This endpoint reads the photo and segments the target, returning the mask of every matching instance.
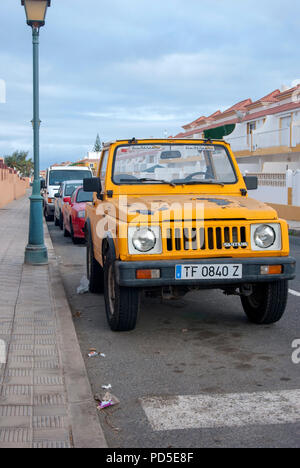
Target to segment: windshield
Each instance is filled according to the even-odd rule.
[[[203,144],[203,145],[189,143],[187,144],[173,144],[151,145],[147,146],[138,144],[119,147],[116,149],[113,174],[113,181],[117,184],[165,183],[178,184],[231,184],[237,182],[237,178],[233,164],[225,147],[220,145]]]
[[[83,189],[79,189],[77,195],[77,203],[90,202],[94,201],[93,200],[93,193],[89,192],[84,192]]]
[[[75,183],[73,184],[67,184],[65,187],[65,196],[72,196],[75,190],[81,185],[83,184],[81,183],[75,184]]]
[[[60,185],[62,182],[74,180],[82,180],[85,178],[91,178],[92,176],[90,171],[84,170],[86,171],[65,170],[56,170],[54,171],[50,171],[49,180],[49,185]]]

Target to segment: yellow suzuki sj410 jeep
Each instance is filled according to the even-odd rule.
[[[229,145],[223,141],[211,140],[133,140],[127,141],[118,141],[104,147],[96,178],[84,180],[84,191],[94,192],[93,203],[88,204],[86,211],[87,269],[91,293],[104,291],[107,317],[111,329],[115,331],[135,329],[139,309],[141,293],[181,296],[194,289],[218,288],[229,294],[240,295],[243,308],[249,319],[256,324],[269,324],[278,321],[285,311],[288,293],[288,281],[295,277],[295,260],[289,256],[288,224],[279,218],[271,207],[248,197],[248,190],[257,188],[257,179],[251,176],[243,178]]]

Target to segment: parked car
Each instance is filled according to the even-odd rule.
[[[81,186],[75,190],[69,202],[65,203],[63,210],[63,222],[64,236],[69,237],[71,236],[73,243],[76,244],[85,240],[84,225],[85,227],[85,216],[86,204],[93,201],[93,194],[84,192],[83,187]]]
[[[54,203],[55,194],[59,191],[61,183],[67,181],[75,180],[79,180],[83,181],[84,178],[90,178],[93,176],[92,172],[89,167],[71,166],[57,166],[53,167],[49,167],[46,172],[46,179],[44,183],[41,183],[43,199],[43,208],[44,214],[46,221],[54,221],[54,212],[55,208]]]
[[[249,176],[243,178],[229,144],[219,140],[133,140],[119,141],[104,147],[96,178],[84,180],[84,191],[94,192],[94,202],[86,207],[87,270],[91,292],[104,291],[106,314],[111,329],[115,331],[127,331],[135,328],[139,311],[141,290],[145,290],[148,295],[165,295],[182,296],[194,289],[220,289],[227,295],[239,295],[248,320],[256,324],[270,324],[279,321],[285,312],[288,294],[288,280],[295,278],[295,259],[289,256],[288,226],[285,220],[279,219],[275,210],[263,203],[248,197],[248,191],[257,188],[257,178]],[[157,166],[152,173],[146,172],[150,165]]]
[[[61,230],[63,229],[63,206],[67,203],[69,203],[74,192],[78,187],[82,186],[82,181],[69,181],[61,183],[60,187],[59,192],[55,194],[55,198],[54,205],[55,205],[54,212],[54,218],[55,226],[60,226]]]

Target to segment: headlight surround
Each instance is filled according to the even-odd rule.
[[[261,226],[257,227],[254,233],[254,239],[255,245],[261,249],[267,249],[274,245],[274,244],[276,240],[276,235],[275,231],[272,226],[268,225],[259,225]]]
[[[157,241],[156,235],[154,233],[150,228],[146,227],[142,227],[142,228],[137,229],[134,233],[132,237],[132,243],[134,247],[137,251],[145,253],[150,251],[154,249]]]

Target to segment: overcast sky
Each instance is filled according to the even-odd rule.
[[[208,115],[219,109],[223,110],[237,102],[249,97],[256,99],[284,85],[289,85],[300,76],[299,22],[300,14],[300,0],[290,0],[286,9],[283,0],[56,0],[52,0],[52,7],[48,10],[46,26],[41,30],[40,66],[41,76],[41,165],[43,169],[51,163],[82,158],[93,146],[98,132],[103,141],[133,137],[163,137],[165,132],[173,135],[179,132],[181,126],[202,115]],[[20,0],[0,0],[0,79],[5,80],[7,88],[7,104],[0,103],[0,156],[22,148],[31,152],[32,138],[32,63],[31,32],[25,21],[25,14]]]

